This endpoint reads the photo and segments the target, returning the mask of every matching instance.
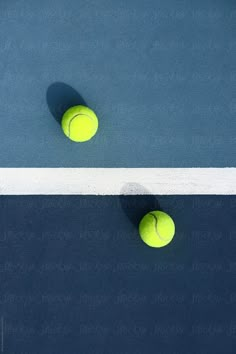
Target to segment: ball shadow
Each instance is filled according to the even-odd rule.
[[[119,196],[121,207],[124,213],[132,224],[138,229],[139,222],[145,214],[153,210],[162,210],[162,209],[155,195],[153,195],[145,188],[143,186],[136,183],[127,183],[122,187],[120,196]]]
[[[49,86],[47,90],[46,97],[47,103],[49,110],[56,121],[60,124],[61,122],[62,117],[66,110],[73,106],[78,105],[83,105],[88,106],[83,98],[75,89],[68,85],[64,83],[60,82],[55,82]]]

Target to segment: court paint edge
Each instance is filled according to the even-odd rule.
[[[236,168],[0,168],[0,195],[145,195],[149,194],[162,195],[236,195]]]

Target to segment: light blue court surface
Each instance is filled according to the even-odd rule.
[[[98,0],[65,0],[17,1],[0,1],[0,167],[194,167],[235,167],[236,98],[236,2],[232,0],[179,1],[175,0]],[[62,134],[58,121],[67,106],[84,102],[96,111],[100,120],[99,134],[90,142],[82,145],[70,142]]]

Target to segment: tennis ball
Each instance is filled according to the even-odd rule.
[[[163,212],[159,211],[152,211],[145,215],[142,219],[139,225],[139,232],[142,239],[148,246],[153,247],[159,248],[165,246],[170,243],[174,236],[175,232],[175,225],[171,217],[167,214]]]
[[[64,133],[67,137],[73,141],[78,142],[84,142],[89,140],[96,134],[98,127],[98,120],[96,115],[90,108],[80,105],[69,108],[65,113],[62,118],[61,126]]]

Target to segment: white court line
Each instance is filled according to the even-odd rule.
[[[123,194],[128,195],[145,194],[167,195],[216,194],[220,194],[231,195],[236,194],[236,168],[0,168],[0,195],[82,195],[118,195]]]

